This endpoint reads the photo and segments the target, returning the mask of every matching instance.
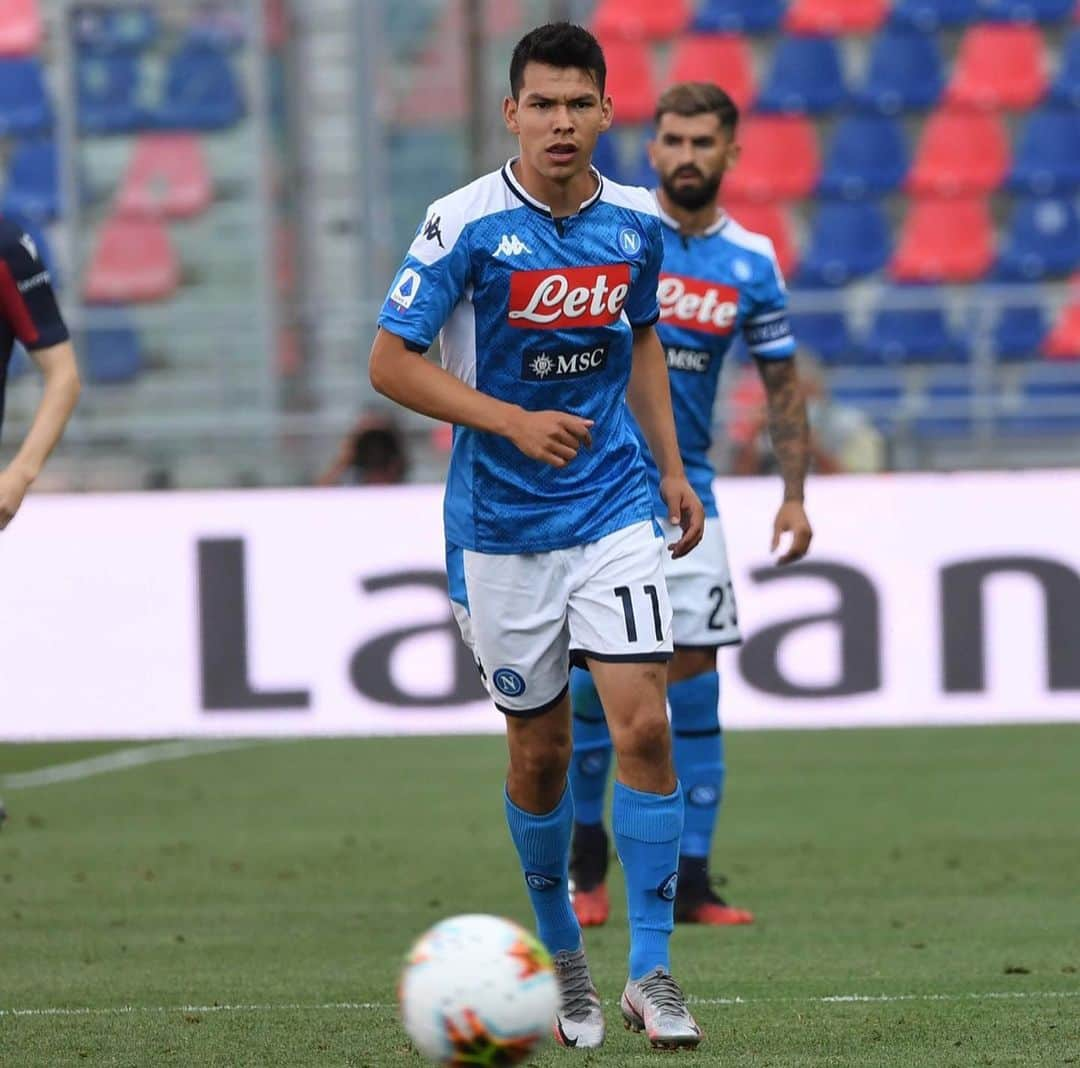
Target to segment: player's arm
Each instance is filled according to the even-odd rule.
[[[631,371],[627,391],[627,403],[645,438],[660,475],[660,493],[668,507],[671,522],[682,526],[683,536],[671,548],[673,557],[678,558],[686,554],[700,542],[704,529],[704,512],[702,504],[687,480],[677,441],[670,391],[669,375],[663,348],[652,325],[634,329]]]
[[[388,330],[380,329],[376,336],[369,363],[370,380],[375,390],[406,407],[436,419],[506,437],[526,455],[556,467],[565,466],[576,454],[581,444],[591,445],[591,421],[568,413],[553,411],[531,412],[477,390],[409,348],[405,340]]]
[[[43,374],[44,389],[29,431],[12,461],[0,474],[0,529],[4,529],[16,514],[26,493],[40,473],[47,459],[59,441],[76,405],[81,388],[74,350],[69,340],[47,348],[31,350],[31,355]]]
[[[799,383],[797,370],[793,358],[769,359],[758,357],[756,361],[765,388],[768,431],[783,482],[783,501],[775,517],[771,549],[776,552],[782,535],[789,531],[791,535],[791,545],[777,563],[786,564],[801,559],[809,549],[812,532],[804,507],[805,485],[810,453],[810,435],[805,397]]]

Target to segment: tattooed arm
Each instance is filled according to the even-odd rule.
[[[756,361],[766,391],[769,433],[784,484],[783,500],[774,522],[771,550],[776,551],[783,533],[790,532],[792,536],[789,550],[777,561],[780,565],[800,560],[809,549],[812,531],[803,506],[805,481],[810,457],[810,437],[804,393],[800,386],[794,359],[760,359]]]

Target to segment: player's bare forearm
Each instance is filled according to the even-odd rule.
[[[60,439],[77,403],[81,390],[81,386],[73,348],[70,342],[66,342],[33,352],[32,356],[42,372],[44,380],[43,393],[29,431],[10,465],[10,470],[20,473],[30,484],[38,477],[47,459]]]
[[[514,417],[522,411],[517,407],[482,393],[407,347],[402,339],[389,331],[380,329],[376,335],[369,362],[369,374],[372,385],[377,391],[405,407],[422,414],[454,424],[508,436]]]
[[[790,359],[774,360],[758,359],[757,364],[766,391],[769,434],[783,481],[785,501],[803,501],[810,453],[810,439],[805,398],[799,384],[797,371],[794,361]]]
[[[627,402],[634,417],[642,431],[661,477],[684,477],[684,468],[677,441],[670,391],[669,374],[663,348],[654,329],[650,327],[634,331],[631,372],[627,389]]]

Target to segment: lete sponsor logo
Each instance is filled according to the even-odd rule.
[[[555,329],[608,326],[618,321],[629,292],[631,277],[630,265],[626,263],[550,270],[515,271],[511,276],[508,320],[511,326],[535,329]]]
[[[661,312],[661,320],[703,332],[720,335],[730,335],[737,319],[739,292],[735,287],[712,284],[704,280],[672,274],[663,274],[660,279],[658,296]]]

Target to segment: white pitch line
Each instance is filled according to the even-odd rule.
[[[8,775],[0,779],[0,790],[21,790],[79,780],[94,776],[145,765],[235,749],[258,744],[252,741],[230,740],[182,740],[121,749],[95,757]]]
[[[221,1004],[207,1005],[88,1007],[60,1008],[0,1008],[0,1017],[74,1017],[184,1013],[190,1014],[233,1013],[259,1013],[283,1011],[383,1011],[396,1009],[396,1003],[376,1002],[334,1002],[330,1003]],[[1047,1000],[1080,998],[1079,989],[1070,991],[999,991],[952,994],[842,995],[801,998],[797,997],[755,998],[689,998],[690,1004],[712,1006],[745,1006],[757,1004],[811,1004],[828,1005],[858,1003],[950,1002],[990,1000]]]

